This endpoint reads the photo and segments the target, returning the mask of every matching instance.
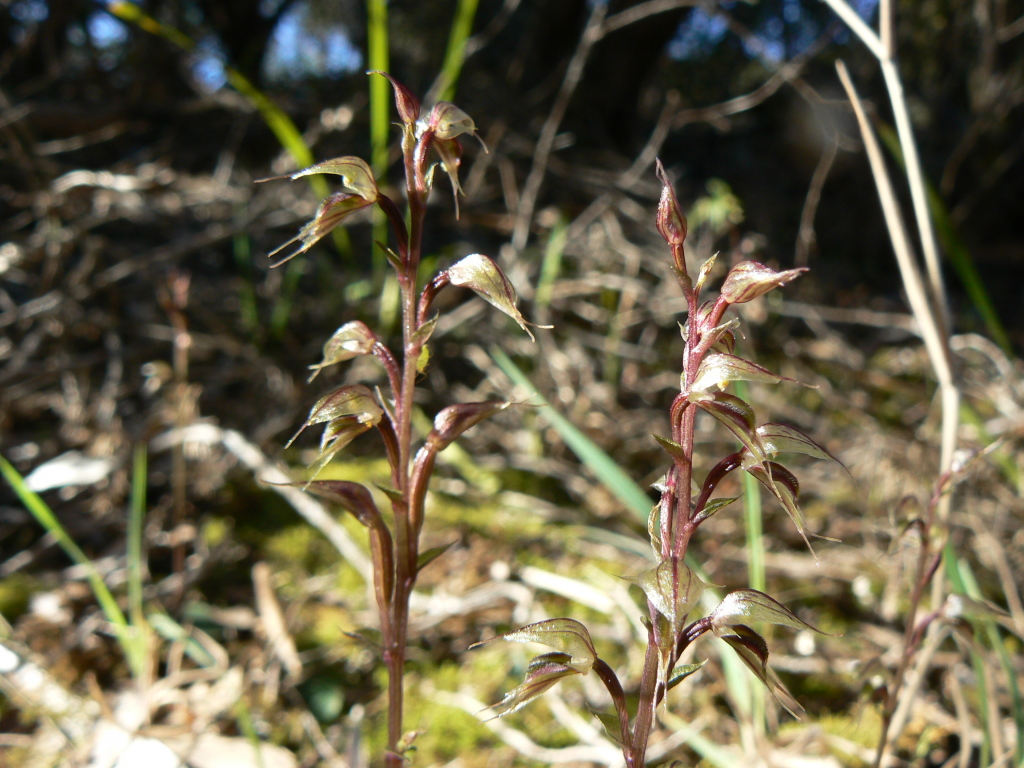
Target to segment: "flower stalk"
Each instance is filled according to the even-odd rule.
[[[449,178],[458,205],[462,136],[477,136],[474,121],[456,105],[440,102],[421,120],[419,101],[400,83],[384,72],[371,72],[391,81],[402,131],[401,143],[409,224],[396,203],[381,191],[369,165],[358,157],[339,157],[291,174],[292,179],[314,174],[338,175],[344,191],[331,195],[321,204],[314,219],[273,254],[299,243],[278,265],[300,255],[358,210],[375,206],[382,211],[390,229],[394,251],[381,244],[396,275],[400,294],[402,347],[398,356],[360,320],[344,323],[324,346],[323,360],[312,368],[311,382],[323,368],[364,355],[372,355],[383,367],[391,394],[388,399],[360,384],[343,386],[320,399],[298,432],[313,424],[325,424],[320,453],[306,488],[349,512],[368,529],[374,573],[374,590],[382,639],[380,651],[387,672],[388,722],[384,763],[390,768],[400,768],[413,738],[404,728],[404,675],[409,639],[409,602],[420,568],[440,553],[420,551],[427,490],[438,453],[472,426],[508,406],[508,402],[461,403],[442,409],[424,443],[418,447],[413,432],[414,391],[424,353],[438,318],[430,316],[434,297],[448,285],[469,288],[525,328],[513,288],[498,266],[486,256],[474,253],[434,276],[421,287],[418,283],[426,210],[435,169],[438,164]],[[386,490],[391,507],[390,526],[366,487],[349,481],[317,481],[316,474],[353,438],[373,428],[381,435],[390,468],[391,488]]]
[[[681,655],[708,631],[726,642],[783,707],[794,713],[800,708],[768,667],[767,642],[748,625],[760,622],[815,629],[765,593],[747,588],[730,592],[712,612],[695,620],[691,618],[707,585],[685,564],[690,543],[700,527],[719,511],[737,499],[714,496],[720,482],[737,469],[750,473],[780,502],[806,540],[799,500],[799,485],[794,475],[773,459],[780,452],[798,452],[822,459],[836,460],[809,437],[787,425],[770,423],[757,425],[753,406],[725,390],[731,381],[779,382],[788,380],[735,355],[734,320],[723,320],[730,307],[752,300],[796,278],[804,269],[777,271],[755,261],[740,262],[729,271],[716,299],[703,302],[701,296],[715,257],[702,266],[695,282],[687,271],[685,245],[688,224],[661,163],[656,167],[663,186],[656,217],[656,227],[670,249],[673,271],[687,303],[687,319],[681,330],[684,342],[679,391],[669,409],[670,438],[656,438],[672,460],[648,525],[656,565],[639,576],[638,584],[646,596],[647,651],[636,691],[636,711],[631,715],[624,687],[613,669],[597,656],[584,626],[569,619],[552,619],[502,636],[506,641],[538,642],[561,651],[575,638],[584,637],[591,653],[585,665],[568,665],[553,674],[549,664],[529,666],[526,682],[507,695],[495,708],[499,716],[517,710],[563,677],[595,671],[606,688],[616,710],[614,715],[601,716],[603,723],[618,723],[616,737],[628,768],[643,768],[657,713],[669,690],[701,667],[703,663],[678,665]],[[723,458],[707,473],[694,499],[694,434],[698,410],[710,414],[740,442],[740,450]],[[534,660],[547,659],[558,654],[546,654]]]

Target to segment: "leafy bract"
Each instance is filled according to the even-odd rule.
[[[429,340],[433,333],[439,319],[439,313],[435,315],[421,324],[413,333],[410,341],[417,346],[425,344]]]
[[[731,304],[748,302],[798,277],[807,268],[800,268],[777,272],[763,264],[755,261],[743,261],[732,268],[722,286],[721,295]]]
[[[715,253],[704,262],[700,267],[697,281],[694,289],[696,293],[700,293],[706,280],[714,266],[717,259],[718,253]]]
[[[569,664],[570,658],[567,653],[550,653],[535,657],[528,665],[525,682],[505,695],[502,701],[492,707],[495,717],[500,717],[513,713],[542,694],[562,679],[573,675],[580,674],[579,670]]]
[[[716,352],[708,355],[702,360],[690,389],[691,393],[702,393],[717,385],[722,388],[730,381],[749,381],[774,384],[783,381],[799,383],[792,379],[778,375],[752,362],[731,354]]]
[[[563,663],[583,674],[588,673],[597,657],[591,638],[586,627],[576,620],[565,618],[556,618],[535,623],[499,636],[507,641],[524,643],[531,642],[539,643],[555,649],[566,656]]]
[[[359,356],[370,354],[377,340],[377,336],[373,332],[366,324],[360,321],[352,321],[339,327],[323,346],[323,358],[320,363],[309,367],[313,372],[308,381],[312,382],[323,368],[338,363],[353,359]]]
[[[697,603],[707,585],[680,560],[676,558],[668,558],[655,567],[641,574],[638,580],[639,585],[654,606],[669,622],[674,637],[679,634],[685,623],[686,616]]]
[[[695,522],[701,522],[709,518],[716,513],[739,499],[741,497],[721,497],[707,501],[697,513],[695,517]]]
[[[517,307],[517,296],[513,287],[497,264],[487,256],[480,254],[470,254],[447,270],[451,285],[463,286],[471,289],[493,306],[516,321],[519,326],[533,339],[535,339],[527,327],[526,322]]]
[[[667,438],[654,434],[653,437],[675,461],[681,463],[686,461],[686,457],[682,446],[675,442]]]
[[[706,659],[696,663],[677,666],[674,670],[672,675],[667,684],[665,689],[669,690],[677,685],[686,678],[698,671],[707,663]]]
[[[458,540],[454,540],[446,544],[432,547],[419,553],[417,561],[417,571],[420,571],[432,562],[440,557],[452,547]]]
[[[599,720],[605,733],[605,735],[621,747],[623,746],[620,719],[618,714],[590,709],[591,714]]]

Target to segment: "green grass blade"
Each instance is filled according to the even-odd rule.
[[[391,86],[386,78],[379,76],[369,76],[370,139],[371,145],[371,166],[376,179],[382,179],[387,175],[390,120]],[[367,58],[369,69],[384,72],[389,72],[389,44],[387,0],[367,0]],[[374,285],[379,291],[382,287],[387,273],[387,258],[374,244],[373,249],[373,265]],[[373,242],[388,243],[388,226],[383,212],[379,208],[373,207]]]
[[[976,634],[980,635],[979,630],[983,628],[991,646],[1000,660],[1000,665],[1007,681],[1014,724],[1016,731],[1015,765],[1024,765],[1024,704],[1014,664],[1005,645],[1002,641],[996,622],[990,619],[980,619],[970,621],[975,627]],[[944,564],[954,592],[978,600],[985,600],[971,568],[968,562],[958,557],[951,542],[947,542],[943,555]],[[988,706],[987,698],[989,694],[984,683],[985,678],[982,667],[985,662],[972,652],[972,658],[979,687],[980,706],[980,716],[983,721],[987,721]],[[984,731],[987,745],[988,726],[987,722]],[[984,759],[981,764],[988,764]]]
[[[127,560],[129,603],[129,613],[133,627],[140,629],[145,625],[143,610],[143,538],[146,503],[147,471],[147,451],[145,443],[138,443],[134,452],[131,499],[127,533]]]
[[[305,263],[300,260],[292,260],[286,270],[281,283],[280,292],[274,304],[269,323],[269,332],[272,338],[279,339],[283,338],[287,325],[295,295],[298,289],[300,280],[306,269]]]
[[[241,229],[233,236],[233,253],[236,267],[242,279],[242,283],[239,290],[239,299],[240,303],[239,312],[241,323],[246,332],[255,338],[258,334],[260,328],[256,293],[251,258],[251,242],[249,236]]]
[[[4,457],[0,456],[0,471],[26,508],[47,532],[51,534],[73,562],[84,569],[90,586],[99,605],[108,621],[113,625],[115,633],[136,676],[141,673],[142,663],[136,641],[136,635],[114,597],[93,563],[66,531],[44,500],[29,488],[20,474]]]
[[[186,655],[202,668],[212,668],[218,663],[214,656],[186,630],[169,616],[163,613],[154,612],[149,614],[147,618],[148,626],[152,628],[155,633],[167,641],[173,643],[182,643]]]
[[[445,101],[453,101],[455,92],[465,58],[465,50],[466,42],[471,34],[479,0],[459,0],[453,20],[441,73],[442,85],[440,100]]]
[[[265,768],[265,764],[259,738],[254,725],[252,715],[244,698],[240,698],[235,703],[233,709],[239,729],[243,734],[254,751],[254,755],[257,768]]]
[[[534,304],[536,308],[547,308],[550,303],[554,284],[560,272],[562,259],[567,239],[567,223],[564,216],[559,215],[549,235],[541,265],[535,296]]]
[[[612,494],[646,527],[653,503],[646,493],[618,466],[613,459],[549,404],[537,391],[528,378],[500,348],[493,347],[489,353],[499,367],[515,384],[529,390],[534,402],[539,403],[542,412],[570,448]]]

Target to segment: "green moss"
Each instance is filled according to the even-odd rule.
[[[212,517],[205,520],[202,527],[201,538],[208,547],[212,548],[217,546],[224,542],[230,535],[233,527],[233,522],[230,518],[216,517]]]
[[[303,614],[303,628],[297,633],[296,642],[301,648],[322,647],[335,647],[339,645],[354,645],[358,642],[348,635],[360,628],[353,622],[352,617],[348,611],[340,607],[321,604],[314,604],[307,607]]]
[[[19,617],[27,611],[32,595],[41,589],[40,585],[32,578],[24,574],[17,573],[0,580],[0,613],[8,622],[12,623]]]

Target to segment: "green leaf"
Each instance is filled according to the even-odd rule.
[[[721,497],[715,499],[709,500],[703,507],[695,519],[695,523],[705,520],[739,499],[741,497]]]
[[[42,498],[28,487],[17,469],[0,455],[0,471],[25,507],[62,548],[72,561],[83,568],[94,595],[108,621],[114,626],[115,632],[135,675],[142,675],[144,659],[138,658],[135,628],[131,627],[113,595],[94,564],[71,537],[53,512]]]
[[[666,687],[669,690],[676,686],[686,678],[701,669],[707,663],[706,659],[699,662],[676,667],[671,678],[669,680]]]
[[[532,395],[532,399],[540,403],[540,410],[570,448],[612,494],[644,524],[648,519],[652,501],[646,492],[604,451],[545,400],[537,391],[528,378],[499,347],[491,347],[490,354],[498,366],[516,385],[526,388]]]
[[[432,562],[440,557],[452,547],[458,540],[454,540],[446,544],[430,548],[419,553],[417,561],[417,573]]]
[[[447,272],[452,285],[470,288],[489,303],[513,319],[533,340],[534,338],[517,306],[517,296],[513,287],[497,264],[487,256],[480,254],[471,254],[449,268]]]
[[[654,434],[653,437],[666,451],[673,459],[680,463],[684,463],[687,459],[681,445],[667,438]]]

